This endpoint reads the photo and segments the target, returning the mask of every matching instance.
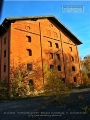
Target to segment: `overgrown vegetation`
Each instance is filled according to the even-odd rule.
[[[0,99],[5,99],[9,97],[8,84],[4,82],[0,82]]]
[[[69,95],[69,89],[66,85],[62,80],[62,78],[60,74],[60,73],[55,70],[50,70],[52,71],[48,71],[46,75],[46,80],[45,91],[45,95],[50,96],[51,97],[49,101],[52,102],[59,104],[65,103],[66,99]]]
[[[81,67],[82,77],[83,85],[82,83],[81,87],[90,87],[90,56],[86,56],[86,58],[85,56],[83,60],[81,60]]]

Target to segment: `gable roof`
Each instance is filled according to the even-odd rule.
[[[53,16],[34,16],[32,17],[19,17],[9,18],[5,18],[1,25],[0,26],[0,36],[5,30],[6,29],[9,27],[10,23],[12,23],[16,21],[23,20],[34,20],[35,21],[39,19],[43,19],[46,18],[52,21],[66,33],[72,38],[77,45],[83,44],[82,43],[71,31],[67,28],[59,21]]]

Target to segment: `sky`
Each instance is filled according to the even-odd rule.
[[[79,45],[78,48],[80,57],[82,58],[88,55],[90,55],[90,1],[85,0],[79,1],[80,0],[73,1],[65,0],[61,1],[63,0],[35,0],[4,0],[2,8],[2,12],[0,20],[0,25],[6,17],[16,17],[33,16],[44,16],[51,15],[55,16],[58,20],[70,30],[83,44]]]

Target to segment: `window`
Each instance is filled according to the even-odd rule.
[[[75,76],[74,78],[74,82],[77,82],[77,80]]]
[[[68,47],[70,48],[70,53],[72,51],[72,47]]]
[[[27,70],[30,71],[32,70],[32,64],[27,64]]]
[[[52,47],[52,42],[48,41],[49,45],[49,47]]]
[[[61,60],[60,59],[60,55],[58,54],[56,54],[57,59]]]
[[[4,37],[4,44],[6,44],[6,37]]]
[[[32,86],[33,86],[33,80],[31,78],[29,81],[29,85]]]
[[[53,59],[53,53],[50,53],[50,54],[49,58],[52,59]]]
[[[72,67],[72,71],[75,71],[75,67],[73,65]]]
[[[6,72],[6,65],[4,65],[4,72]]]
[[[55,43],[56,48],[60,48],[59,47],[58,43]]]
[[[31,37],[30,36],[26,36],[28,40],[28,42],[31,42]]]
[[[71,57],[71,61],[74,61],[74,57],[72,55]]]
[[[29,57],[30,56],[32,56],[32,50],[31,49],[27,49]]]
[[[59,66],[61,65],[57,66],[58,71],[61,71],[61,66]]]
[[[4,57],[6,57],[6,49],[4,52]]]
[[[50,69],[54,69],[54,65],[50,65]]]
[[[65,78],[62,78],[62,80],[65,84]]]

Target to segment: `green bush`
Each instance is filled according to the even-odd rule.
[[[8,87],[7,83],[3,82],[0,82],[0,99],[5,99],[9,97],[8,88]]]

